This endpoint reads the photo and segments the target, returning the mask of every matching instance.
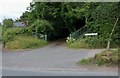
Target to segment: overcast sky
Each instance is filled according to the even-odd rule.
[[[20,17],[21,16],[23,12],[25,12],[27,7],[28,7],[30,2],[32,2],[32,0],[0,0],[0,21],[1,23],[3,19],[6,18],[11,18],[15,19]]]

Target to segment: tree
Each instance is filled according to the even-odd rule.
[[[60,37],[69,36],[67,35],[71,32],[74,32],[76,30],[77,26],[76,25],[75,27],[76,19],[78,22],[76,23],[80,24],[79,26],[81,27],[79,27],[77,28],[83,27],[81,26],[80,26],[82,24],[78,23],[80,21],[78,21],[78,20],[82,19],[84,16],[85,12],[87,9],[88,5],[87,5],[84,3],[78,3],[62,2],[46,2],[48,3],[40,2],[36,2],[34,3],[30,3],[29,12],[22,13],[24,14],[21,17],[22,21],[24,19],[28,19],[30,23],[28,24],[32,25],[32,23],[34,23],[37,19],[41,20],[45,20],[49,21],[53,23],[52,27],[56,30],[52,31],[54,32],[53,35],[62,36]],[[64,32],[59,32],[62,30]]]
[[[53,35],[55,35],[65,37],[69,35],[71,33],[79,29],[84,26],[88,26],[88,27],[90,30],[90,32],[95,32],[99,33],[99,36],[104,38],[104,39],[108,38],[109,35],[113,27],[113,25],[116,19],[116,16],[118,16],[120,7],[120,2],[112,3],[92,3],[76,2],[73,3],[69,2],[45,2],[47,3],[41,2],[37,2],[33,3],[30,3],[29,11],[22,14],[21,19],[25,19],[27,18],[29,20],[30,24],[31,25],[37,21],[35,20],[48,20],[46,21],[52,22],[52,27],[54,28]],[[117,33],[118,29],[117,30],[114,34]],[[118,25],[115,27],[118,28]],[[62,33],[61,31],[62,29]]]
[[[119,46],[118,44],[119,40],[118,42],[119,36],[118,37],[120,24],[119,20],[116,26],[115,27],[115,29],[114,27],[114,25],[116,21],[117,17],[118,18],[120,11],[120,2],[115,2],[117,3],[91,3],[90,8],[86,13],[88,14],[87,17],[88,18],[87,23],[86,23],[90,30],[89,32],[96,32],[98,33],[98,37],[101,38],[105,39],[103,40],[103,44],[105,41],[107,47],[107,41],[109,41],[110,39],[110,35],[112,30],[114,28],[114,29],[114,31],[111,38],[111,43],[111,47],[115,45]]]
[[[10,28],[14,26],[13,24],[13,20],[11,19],[4,19],[3,22],[3,27],[6,28]]]
[[[47,35],[49,35],[53,30],[52,24],[45,20],[38,20],[34,22],[31,26],[31,27],[33,31],[34,32],[38,34],[42,34],[40,33]]]

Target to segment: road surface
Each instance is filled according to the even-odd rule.
[[[38,49],[29,50],[25,51],[5,52],[5,50],[2,54],[2,60],[3,72],[3,76],[36,76],[34,75],[39,76],[74,76],[106,76],[117,76],[118,74],[118,68],[106,67],[100,67],[93,65],[81,65],[76,63],[81,59],[94,56],[95,54],[100,52],[104,50],[105,49],[79,49],[75,50],[73,49],[69,49],[64,45],[66,44],[59,44],[53,43],[45,47]]]

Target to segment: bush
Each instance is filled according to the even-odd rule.
[[[14,40],[15,36],[22,35],[32,35],[32,32],[28,30],[30,29],[28,28],[6,28],[8,29],[4,30],[2,37],[2,40],[4,44],[4,47],[6,43],[10,41]]]
[[[88,48],[88,45],[83,42],[85,41],[81,40],[77,40],[77,41],[72,42],[74,43],[70,43],[68,44],[67,42],[67,46],[70,48],[78,48],[76,49],[83,48]]]
[[[118,64],[119,60],[118,54],[117,56],[113,56],[111,60],[114,62],[112,63]]]
[[[52,24],[45,20],[38,20],[34,22],[31,26],[32,31],[33,31],[38,34],[43,33],[41,34],[46,34],[46,35],[50,34],[53,29]]]
[[[7,49],[13,50],[16,49],[22,49],[33,48],[37,48],[45,46],[47,43],[46,41],[40,40],[40,39],[28,36],[16,36],[13,41],[8,42],[6,45],[7,45]]]
[[[71,48],[105,48],[107,44],[107,41],[105,39],[96,37],[84,37],[86,38],[81,38],[77,40],[72,41],[72,43],[68,41],[67,44],[68,47]],[[69,44],[68,45],[68,43],[69,43]]]
[[[22,33],[22,29],[20,28],[8,28],[7,30],[6,28],[6,32],[5,30],[2,37],[3,37],[3,40],[5,43],[14,39],[15,36],[21,34]]]
[[[89,59],[82,59],[81,61],[80,59],[81,64],[89,64],[89,62],[90,64]]]
[[[85,43],[89,45],[90,48],[106,48],[107,43],[106,39],[105,39],[101,37],[97,38],[99,37],[85,37],[87,38],[83,38],[85,39]]]
[[[99,60],[95,59],[97,60],[93,62],[98,65],[102,65],[110,62],[110,59],[105,56],[101,56],[101,57],[97,59]]]
[[[89,64],[93,63],[91,64],[102,65],[108,65],[106,66],[110,65],[108,66],[114,66],[112,65],[118,66],[118,64],[120,60],[120,58],[118,56],[119,53],[118,50],[107,50],[105,51],[97,54],[93,57],[89,58],[80,60],[80,63],[83,64]]]
[[[66,39],[67,44],[71,44],[72,43],[76,40],[75,39],[70,37],[67,37],[67,41]]]

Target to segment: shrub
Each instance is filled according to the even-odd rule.
[[[93,63],[91,64],[104,65],[110,65],[108,66],[113,65],[114,65],[118,66],[120,59],[119,57],[118,59],[118,54],[119,54],[118,50],[107,50],[100,53],[94,55],[96,56],[93,57],[80,60],[80,63],[83,64],[90,64]]]
[[[71,37],[67,37],[67,41],[66,39],[67,44],[73,43],[75,40],[75,39]]]
[[[89,59],[82,59],[81,61],[80,59],[81,64],[89,64],[89,62],[90,64]]]
[[[4,45],[4,47],[6,43],[10,41],[14,40],[15,36],[22,35],[32,35],[32,32],[28,30],[30,29],[28,28],[8,28],[5,30],[4,31],[2,35],[2,40]]]
[[[45,46],[47,43],[46,41],[40,40],[40,39],[28,36],[16,36],[13,41],[8,42],[7,45],[7,49],[13,50],[16,49],[22,49],[33,48],[37,48]]]
[[[53,29],[52,24],[49,22],[45,20],[38,20],[34,22],[31,26],[32,30],[36,33],[39,33],[48,34],[46,35],[50,34]]]
[[[95,64],[99,65],[103,65],[104,64],[109,63],[109,58],[108,58],[104,56],[100,56],[102,57],[98,58],[98,61],[96,58]]]
[[[23,34],[24,31],[23,28],[9,28],[5,30],[2,37],[3,37],[3,41],[6,42],[8,42],[14,39],[15,36],[18,35]]]
[[[6,28],[6,32],[5,30],[2,37],[3,37],[3,40],[5,43],[14,39],[15,36],[21,34],[22,33],[22,29],[20,28],[8,28],[7,30]]]
[[[88,45],[84,43],[84,40],[79,40],[75,41],[73,43],[69,43],[68,46],[70,48],[88,48]]]
[[[88,37],[84,38],[85,40],[85,42],[84,43],[89,45],[89,48],[105,48],[107,44],[107,42],[104,38],[100,37],[101,38],[95,37]]]
[[[81,38],[77,40],[71,40],[67,42],[68,45],[66,45],[70,48],[105,48],[107,44],[107,41],[102,38],[94,37],[84,37],[86,38]],[[69,43],[70,44],[68,44],[68,43]]]
[[[119,60],[119,57],[117,56],[113,56],[112,59],[113,63],[118,64]]]

